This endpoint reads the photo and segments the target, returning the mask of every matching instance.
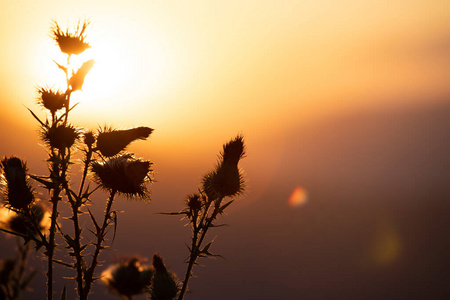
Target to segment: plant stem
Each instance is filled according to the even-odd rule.
[[[51,202],[53,206],[52,208],[51,223],[50,229],[49,240],[47,251],[48,260],[47,279],[47,299],[52,300],[53,292],[53,257],[55,246],[55,240],[56,224],[58,213],[58,207],[60,188],[58,185],[53,191]]]
[[[85,281],[84,292],[84,298],[79,298],[82,300],[86,300],[92,285],[94,272],[96,267],[98,264],[98,257],[101,251],[104,247],[102,246],[108,225],[108,222],[110,219],[111,208],[113,203],[116,192],[115,190],[112,190],[108,199],[105,211],[102,227],[97,230],[97,241],[95,245],[95,250],[91,264],[90,268],[89,268],[84,277]]]
[[[79,201],[73,199],[68,186],[66,183],[65,187],[66,193],[72,208],[72,220],[74,227],[74,244],[73,248],[76,261],[76,265],[77,277],[76,275],[77,288],[80,299],[84,299],[83,280],[83,271],[82,267],[84,264],[83,256],[81,254],[82,249],[81,244],[81,230],[79,226],[79,220],[78,216],[79,212]]]
[[[81,237],[81,229],[79,225],[79,209],[82,203],[81,195],[83,188],[84,183],[86,178],[89,164],[92,154],[92,149],[88,149],[90,150],[86,153],[86,159],[82,178],[81,182],[78,196],[74,200],[70,190],[67,183],[65,184],[65,188],[67,196],[71,205],[72,211],[72,220],[74,228],[74,246],[73,248],[76,261],[76,268],[77,274],[76,278],[78,294],[81,300],[85,298],[84,294],[83,283],[83,268],[84,262],[82,254]]]
[[[193,226],[193,233],[191,249],[190,257],[182,288],[181,288],[178,300],[182,300],[187,289],[189,278],[190,280],[192,270],[198,257],[200,253],[200,248],[208,230],[211,226],[212,222],[215,218],[217,214],[218,209],[221,205],[216,205],[210,217],[207,219],[207,214],[209,209],[212,202],[209,202],[207,207],[206,207],[198,226]],[[206,224],[202,225],[205,220],[206,218]],[[222,199],[219,200],[218,203],[220,203]],[[200,233],[200,240],[198,238]]]

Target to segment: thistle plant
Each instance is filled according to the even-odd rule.
[[[171,214],[178,215],[176,214],[184,215],[187,219],[192,232],[191,239],[191,244],[189,248],[189,256],[186,261],[188,265],[180,292],[177,300],[182,300],[187,289],[189,280],[192,275],[192,270],[198,258],[221,256],[213,254],[210,250],[213,241],[208,242],[205,246],[205,240],[207,233],[211,228],[221,226],[215,223],[219,216],[223,214],[226,208],[233,203],[235,197],[240,195],[244,190],[244,183],[242,170],[239,168],[238,163],[245,155],[245,149],[243,136],[238,136],[224,145],[218,161],[214,169],[203,176],[203,182],[197,193],[191,194],[187,196],[185,209],[180,212]]]
[[[210,252],[212,241],[207,241],[207,233],[211,228],[219,226],[218,218],[244,189],[243,176],[238,164],[245,154],[244,137],[238,136],[225,144],[214,169],[203,176],[202,183],[197,192],[187,196],[184,209],[170,215],[183,215],[188,222],[192,233],[186,272],[183,280],[179,281],[174,273],[168,270],[159,254],[153,255],[152,266],[145,265],[137,258],[124,260],[99,274],[100,257],[103,250],[109,246],[107,235],[112,227],[114,239],[118,222],[118,212],[113,207],[117,196],[149,202],[151,193],[148,185],[153,182],[153,163],[125,150],[131,143],[138,140],[145,140],[154,132],[152,128],[144,126],[126,129],[117,129],[105,126],[96,130],[82,128],[71,122],[70,113],[78,104],[71,104],[71,94],[77,91],[82,92],[83,85],[95,63],[93,59],[86,60],[77,70],[71,65],[71,57],[82,53],[91,46],[86,40],[86,31],[89,25],[89,21],[80,21],[74,30],[64,30],[55,22],[52,29],[52,37],[66,58],[64,62],[55,62],[66,82],[65,89],[61,90],[48,86],[37,88],[37,103],[46,113],[40,116],[32,110],[28,109],[40,127],[40,136],[47,154],[48,175],[39,175],[29,172],[26,161],[16,156],[3,157],[0,161],[0,169],[3,203],[0,221],[0,231],[24,240],[19,249],[20,256],[12,266],[2,262],[1,292],[12,300],[27,286],[32,276],[24,277],[26,260],[32,244],[46,258],[47,300],[54,299],[54,265],[58,264],[73,270],[78,299],[87,300],[94,283],[99,278],[115,293],[126,299],[130,299],[135,295],[146,293],[151,300],[182,300],[187,290],[193,267],[199,258],[217,256]],[[90,208],[94,194],[102,193],[105,203],[104,213],[97,217]],[[63,259],[54,258],[56,249],[67,254]],[[72,168],[77,164],[80,168],[80,176],[71,176],[74,172]],[[61,202],[67,203],[70,208],[70,213],[61,209]],[[34,185],[38,185],[46,192],[37,194]],[[61,293],[61,299],[65,299],[66,289]],[[63,224],[62,220],[69,220],[69,226]],[[81,228],[81,223],[88,223]]]

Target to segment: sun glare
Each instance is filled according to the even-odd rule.
[[[72,56],[70,62],[75,71],[86,61],[90,59],[96,60],[94,66],[87,75],[81,93],[77,92],[72,95],[73,103],[80,102],[88,111],[98,111],[103,110],[107,107],[110,113],[121,112],[123,106],[152,96],[169,84],[167,73],[167,56],[169,52],[164,50],[164,41],[159,40],[150,33],[144,37],[138,36],[136,32],[125,26],[119,33],[113,26],[98,29],[105,34],[96,35],[94,29],[87,33],[89,43],[92,47],[81,54]],[[67,86],[62,72],[56,64],[46,64],[45,69],[47,82],[53,82],[54,86],[64,90]],[[53,44],[48,44],[52,48],[47,50],[47,55],[57,63],[65,65],[67,56],[60,53],[58,47]]]

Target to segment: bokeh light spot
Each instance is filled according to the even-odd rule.
[[[298,207],[303,206],[307,201],[308,199],[307,190],[299,186],[297,186],[293,191],[288,200],[288,205],[292,207]]]
[[[388,224],[383,224],[376,234],[371,252],[372,260],[374,260],[377,265],[388,265],[393,263],[398,260],[401,253],[402,246],[400,237],[398,233],[392,225]]]

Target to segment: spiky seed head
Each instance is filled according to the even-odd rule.
[[[221,155],[222,157],[223,162],[233,164],[237,164],[241,158],[242,159],[245,155],[245,148],[243,136],[239,135],[232,140],[227,143],[223,146],[223,151]]]
[[[129,297],[144,293],[151,283],[151,279],[153,275],[153,270],[148,266],[142,265],[138,258],[133,258],[124,262],[113,265],[103,272],[101,277],[104,284],[108,286],[113,291],[122,296]]]
[[[151,174],[152,170],[151,167],[152,163],[127,154],[111,158],[104,162],[94,162],[91,166],[91,170],[94,176],[94,180],[103,188],[110,191],[116,191],[130,198],[133,197],[137,197],[143,199],[150,199],[150,193],[145,184],[152,181]]]
[[[200,195],[196,193],[197,194],[192,194],[187,196],[187,198],[186,203],[191,212],[199,212],[202,207],[203,203],[202,203]]]
[[[12,207],[18,209],[23,209],[27,207],[35,200],[35,197],[27,173],[27,169],[26,162],[14,156],[9,157],[5,157],[1,160],[0,165],[3,172],[4,181],[4,185],[2,192],[6,203]]]
[[[89,131],[84,134],[84,142],[89,148],[92,147],[92,146],[95,142],[95,137],[93,132],[91,131]]]
[[[175,298],[177,294],[179,289],[179,285],[176,278],[175,274],[167,270],[166,266],[165,266],[161,257],[157,253],[153,257],[153,266],[155,270],[150,287],[150,294],[152,300],[171,300]]]
[[[203,176],[203,189],[209,199],[211,200],[219,198],[236,196],[242,193],[245,187],[244,183],[243,174],[238,165],[239,160],[245,156],[245,147],[242,135],[238,136],[223,146],[223,151],[219,157],[219,161],[214,170]]]
[[[148,127],[138,127],[125,130],[113,130],[108,128],[104,128],[98,135],[97,142],[97,148],[103,156],[110,157],[116,155],[122,151],[132,142],[139,139],[143,140],[147,139],[149,135],[153,132],[153,129]]]
[[[39,97],[37,102],[47,109],[53,114],[64,107],[66,100],[65,93],[62,92],[58,90],[54,90],[50,88],[44,88],[40,87],[42,88],[38,88]]]
[[[91,48],[89,44],[85,42],[85,32],[90,22],[86,20],[82,22],[80,20],[74,32],[70,32],[67,28],[65,32],[58,26],[57,22],[54,22],[52,30],[52,37],[56,42],[62,52],[69,55],[77,55],[83,53],[86,49]]]
[[[49,208],[43,204],[37,203],[30,206],[29,210],[24,211],[22,214],[13,213],[8,221],[7,226],[10,230],[16,232],[26,235],[38,236],[38,231],[44,234],[50,229],[51,218],[51,214]]]
[[[79,139],[80,134],[78,129],[71,125],[67,125],[61,124],[63,125],[55,125],[49,128],[45,128],[42,135],[42,138],[50,147],[58,149],[62,151],[66,148],[72,147],[75,142]]]

